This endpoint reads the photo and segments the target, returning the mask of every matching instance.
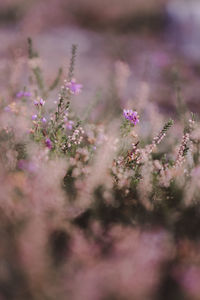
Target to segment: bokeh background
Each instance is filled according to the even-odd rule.
[[[199,98],[200,54],[199,50],[200,40],[199,30],[200,26],[200,2],[196,0],[113,0],[105,1],[70,0],[0,0],[0,86],[3,94],[3,87],[9,85],[16,90],[22,85],[24,70],[24,61],[27,54],[26,38],[31,36],[41,56],[44,70],[47,81],[51,81],[60,66],[68,66],[70,50],[72,43],[78,44],[78,55],[76,77],[84,86],[83,101],[78,105],[81,109],[93,98],[98,89],[107,89],[104,97],[107,102],[112,91],[111,83],[113,76],[123,73],[128,84],[124,86],[123,95],[127,98],[139,99],[141,87],[140,83],[144,81],[149,84],[149,100],[157,102],[161,110],[170,114],[174,113],[176,98],[176,86],[180,87],[185,100],[192,111],[200,111]]]
[[[200,92],[200,0],[25,0],[0,0],[0,84],[2,112],[0,112],[0,124],[3,128],[0,143],[0,300],[53,300],[57,299],[88,300],[200,300],[200,212],[198,198],[200,187],[199,181],[200,169],[199,165],[200,133],[198,127],[191,137],[196,142],[188,156],[186,174],[184,164],[176,174],[178,184],[169,185],[168,172],[163,178],[167,181],[156,201],[154,210],[145,202],[151,191],[156,194],[150,177],[153,171],[170,170],[167,162],[185,149],[181,138],[186,114],[182,106],[185,102],[191,112],[200,112],[199,98]],[[31,101],[23,102],[15,96],[26,86],[29,90],[28,78],[30,61],[27,57],[27,37],[32,37],[34,47],[40,54],[38,65],[42,67],[48,87],[55,78],[59,67],[63,68],[62,79],[65,79],[69,67],[72,43],[78,45],[75,74],[78,83],[84,84],[81,95],[72,99],[70,107],[81,118],[89,111],[89,122],[85,126],[89,146],[102,145],[93,164],[87,168],[87,163],[91,157],[85,145],[65,160],[49,159],[50,155],[43,140],[40,145],[26,139],[32,125],[31,114],[36,108]],[[164,145],[157,157],[144,166],[142,175],[144,179],[139,185],[138,192],[133,190],[135,200],[127,189],[132,173],[114,167],[123,193],[111,193],[112,183],[108,176],[108,163],[111,159],[110,145],[115,149],[115,123],[110,121],[120,120],[123,108],[136,109],[140,115],[140,123],[136,130],[142,143],[149,144],[163,126],[164,118],[176,120],[171,135],[167,136],[168,146]],[[58,89],[46,99],[46,105],[56,105]],[[4,123],[13,127],[14,137]],[[192,150],[197,154],[193,163]],[[132,131],[131,140],[138,137]],[[162,159],[166,169],[160,169]],[[193,195],[198,203],[192,203]],[[183,153],[178,156],[184,161]],[[178,112],[183,117],[178,120]],[[94,116],[95,123],[90,124]]]

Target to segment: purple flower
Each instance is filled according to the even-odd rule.
[[[45,117],[42,117],[41,120],[42,123],[46,123],[47,121]]]
[[[31,93],[29,92],[24,91],[20,91],[16,94],[16,98],[29,97],[31,96]]]
[[[50,139],[48,138],[46,138],[45,143],[46,147],[49,147],[47,148],[52,149],[52,143]]]
[[[70,121],[67,120],[65,124],[66,128],[70,130],[72,130],[74,122],[70,120]]]
[[[23,96],[26,97],[30,97],[31,95],[31,93],[29,92],[24,92]]]
[[[39,105],[39,102],[36,100],[34,100],[34,105],[37,106]]]
[[[72,94],[78,94],[80,93],[82,88],[82,84],[79,84],[74,81],[76,80],[71,80],[70,82],[66,83],[66,88],[69,89]]]
[[[21,91],[16,94],[16,98],[22,98],[24,94],[24,93],[25,92]]]
[[[37,114],[33,114],[35,115],[32,115],[32,119],[33,121],[37,119]]]
[[[129,110],[124,109],[123,112],[124,117],[128,120],[133,124],[136,125],[139,121],[139,117],[137,112],[132,110],[133,109],[127,109]]]
[[[45,104],[45,102],[41,97],[39,102],[41,106],[44,106]]]

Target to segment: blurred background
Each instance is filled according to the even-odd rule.
[[[95,111],[87,110],[98,115],[96,127],[85,126],[92,139],[98,139],[106,145],[112,144],[104,135],[104,127],[103,118],[109,116],[108,112],[120,117],[123,108],[137,109],[141,118],[138,134],[142,140],[152,140],[163,125],[163,113],[175,119],[178,115],[178,100],[184,100],[192,112],[200,112],[199,96],[200,92],[200,0],[0,0],[0,101],[11,103],[11,114],[5,109],[1,115],[1,124],[11,120],[16,132],[16,140],[12,137],[6,141],[9,130],[5,126],[6,138],[2,135],[0,169],[0,300],[53,300],[57,299],[90,300],[125,300],[129,299],[144,300],[148,299],[163,300],[200,300],[200,213],[199,204],[183,207],[182,202],[188,197],[192,203],[193,194],[200,189],[198,180],[200,173],[198,155],[192,172],[191,153],[188,166],[191,177],[183,190],[187,190],[186,197],[181,189],[186,181],[181,182],[183,177],[190,178],[183,168],[177,175],[181,187],[174,185],[162,193],[167,201],[160,205],[160,198],[153,212],[143,207],[142,190],[153,191],[153,186],[149,178],[154,166],[149,164],[144,177],[147,183],[141,185],[140,189],[141,196],[136,195],[136,199],[120,196],[118,200],[98,186],[94,192],[95,205],[88,203],[88,209],[78,211],[78,217],[74,212],[72,202],[63,193],[65,180],[67,188],[74,198],[72,191],[83,191],[83,195],[88,199],[87,186],[84,194],[85,182],[90,186],[94,172],[103,177],[97,165],[92,166],[90,180],[82,181],[80,173],[72,175],[73,170],[84,170],[87,178],[87,156],[89,152],[80,152],[76,157],[78,168],[70,156],[69,167],[64,161],[48,160],[48,152],[23,144],[29,124],[24,121],[30,112],[16,96],[28,83],[27,38],[31,37],[40,57],[36,62],[42,67],[48,87],[55,78],[59,67],[63,68],[63,80],[66,76],[70,60],[72,44],[78,44],[78,51],[75,74],[78,83],[84,84],[80,96],[74,97],[71,104],[81,114],[82,109],[96,102],[102,104]],[[163,165],[169,158],[163,154],[171,151],[174,156],[182,134],[182,126],[178,124],[167,147],[158,154],[164,157]],[[26,163],[26,146],[30,158],[23,172],[15,169],[19,161]],[[53,91],[46,102],[55,103],[59,94]],[[107,161],[99,155],[100,166],[107,166]],[[126,187],[129,183],[125,172],[122,181]],[[7,167],[2,158],[4,153],[10,163]],[[198,129],[193,139],[199,141],[200,134]],[[155,156],[154,162],[161,158]],[[15,145],[11,149],[10,141]],[[82,155],[84,163],[80,163]],[[160,171],[160,166],[154,168]],[[20,103],[18,112],[16,107]]]
[[[27,51],[26,38],[31,36],[41,56],[44,70],[47,80],[51,81],[60,66],[68,66],[71,44],[76,43],[79,48],[76,72],[77,80],[84,85],[83,102],[80,106],[84,106],[94,95],[98,89],[107,88],[107,96],[111,91],[111,82],[114,75],[123,73],[127,80],[127,84],[124,88],[122,97],[140,99],[140,83],[144,81],[149,84],[149,100],[157,102],[163,111],[172,114],[175,107],[176,89],[177,85],[181,88],[182,94],[191,111],[200,111],[199,99],[200,53],[199,49],[200,43],[200,0],[108,0],[95,1],[84,0],[0,0],[0,86],[2,90],[4,86],[21,85],[23,78],[23,64]]]

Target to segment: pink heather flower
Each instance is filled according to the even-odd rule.
[[[32,115],[32,120],[36,120],[37,118],[37,114],[33,114],[35,115]]]
[[[39,102],[36,100],[34,100],[34,105],[37,106],[39,105]]]
[[[70,120],[70,121],[67,120],[65,124],[66,128],[70,130],[72,130],[74,122]]]
[[[45,101],[41,98],[39,102],[41,106],[44,106],[45,105]]]
[[[23,96],[26,97],[30,97],[31,95],[31,93],[29,92],[24,92]]]
[[[68,111],[65,111],[64,116],[64,121],[68,121]]]
[[[22,98],[23,96],[23,91],[21,91],[16,94],[16,98]]]
[[[76,80],[71,80],[71,81],[66,83],[66,88],[69,89],[72,94],[78,94],[80,93],[82,88],[82,84],[79,84],[74,81]]]
[[[52,149],[52,143],[50,139],[48,138],[46,138],[45,143],[46,147],[49,147],[47,148]]]
[[[45,117],[42,117],[41,120],[42,123],[46,123],[47,121]]]
[[[16,94],[16,98],[29,97],[31,96],[31,93],[29,92],[24,91],[20,91]]]
[[[133,109],[127,109],[129,110],[124,109],[123,112],[124,117],[128,120],[133,124],[136,125],[139,121],[139,116],[137,112],[132,110]]]

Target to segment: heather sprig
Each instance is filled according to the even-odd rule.
[[[33,43],[31,38],[29,36],[27,40],[28,44],[28,58],[30,59],[37,58],[39,56],[37,52],[33,49]]]
[[[67,80],[64,81],[64,85],[61,88],[58,101],[57,110],[55,114],[55,123],[62,123],[65,112],[66,111],[68,110],[70,105],[71,95],[76,93],[76,92],[80,90],[81,87],[77,87],[75,81],[73,80],[72,79],[74,75],[75,61],[77,49],[77,45],[73,45],[72,48],[71,53],[71,57],[69,69],[68,73]]]
[[[166,135],[167,131],[170,129],[174,122],[172,121],[174,120],[169,120],[163,127],[163,129],[159,132],[157,136],[155,136],[152,142],[153,143],[147,146],[146,147],[146,153],[150,154],[156,147],[156,146],[160,144],[160,143]]]
[[[182,140],[177,156],[175,161],[174,168],[175,168],[181,165],[185,159],[185,157],[187,154],[189,149],[188,144],[190,137],[189,133],[185,133],[182,138]]]
[[[73,44],[71,50],[71,57],[69,69],[67,79],[68,82],[71,82],[74,76],[74,72],[76,60],[77,50],[77,45],[75,44]]]

